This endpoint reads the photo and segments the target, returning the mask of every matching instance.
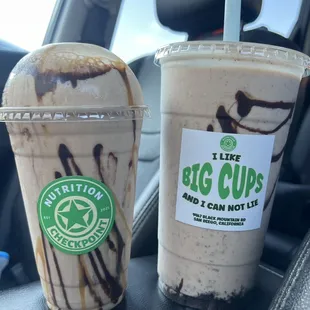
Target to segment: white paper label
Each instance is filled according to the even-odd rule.
[[[186,129],[183,129],[182,137],[176,207],[176,220],[194,226],[216,230],[229,231],[245,231],[260,228],[264,205],[274,141],[274,136],[264,135],[254,135],[228,134]]]

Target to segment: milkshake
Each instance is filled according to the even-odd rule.
[[[71,43],[47,45],[23,58],[13,70],[5,87],[0,117],[6,123],[15,157],[37,266],[47,303],[50,309],[111,309],[121,302],[127,285],[127,272],[130,253],[138,150],[143,116],[146,112],[139,83],[129,67],[120,59],[109,51],[94,45]]]
[[[162,74],[161,112],[162,116],[161,147],[161,170],[159,208],[159,247],[158,268],[160,288],[165,295],[181,304],[200,309],[243,309],[246,294],[254,287],[255,274],[262,252],[264,238],[268,224],[283,154],[301,79],[309,62],[308,56],[291,50],[258,44],[210,42],[187,42],[172,44],[157,51],[156,60],[161,66]]]

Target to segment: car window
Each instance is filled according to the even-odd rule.
[[[302,0],[263,0],[261,13],[257,19],[253,23],[246,25],[244,29],[247,30],[253,29],[264,26],[268,28],[268,30],[279,34],[285,37],[289,37],[295,25],[299,15]]]
[[[153,0],[123,0],[122,8],[121,8],[116,28],[114,34],[111,50],[125,61],[129,62],[139,57],[155,52],[158,47],[172,42],[183,41],[188,37],[185,33],[175,32],[162,26],[157,19],[155,1]]]
[[[27,0],[23,1],[17,0],[11,0],[7,1],[0,1],[0,39],[8,42],[29,51],[33,50],[41,46],[56,2],[56,0]]]
[[[123,0],[123,4],[119,14],[118,22],[114,34],[111,50],[127,62],[129,62],[137,58],[154,52],[158,47],[169,43],[186,40],[188,34],[173,31],[161,25],[158,20],[156,14],[155,0]],[[288,38],[297,20],[300,10],[302,0],[263,0],[262,9],[260,14],[256,21],[245,26],[245,30],[253,29],[264,26],[271,31],[278,33]],[[274,12],[277,12],[277,18],[275,18]]]

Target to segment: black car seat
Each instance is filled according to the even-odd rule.
[[[153,64],[154,56],[146,56],[135,61],[130,64],[131,68],[138,77],[140,83],[142,88],[145,102],[149,107],[151,111],[151,118],[145,118],[143,123],[139,153],[139,159],[136,195],[136,199],[138,199],[144,189],[158,170],[159,166],[160,133],[160,111],[158,105],[160,101],[160,69]]]

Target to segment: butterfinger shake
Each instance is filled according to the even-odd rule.
[[[5,88],[0,116],[6,123],[15,157],[37,266],[47,303],[50,309],[112,309],[122,300],[127,284],[127,271],[130,254],[132,223],[135,194],[137,159],[142,121],[145,111],[141,90],[136,77],[125,63],[112,53],[100,47],[86,44],[66,43],[47,45],[23,58],[12,71]]]
[[[162,88],[161,109],[162,115],[160,196],[159,201],[159,247],[158,270],[161,289],[166,296],[184,305],[200,309],[243,309],[245,296],[254,286],[255,275],[262,251],[264,237],[268,224],[283,154],[297,96],[300,80],[309,64],[309,57],[291,50],[258,44],[214,42],[184,42],[170,45],[159,50],[156,57],[162,68]]]

